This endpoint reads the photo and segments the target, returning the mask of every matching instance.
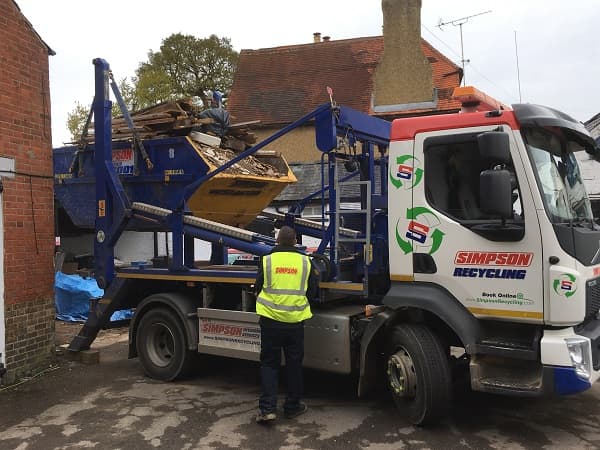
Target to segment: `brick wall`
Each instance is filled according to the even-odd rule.
[[[7,329],[6,340],[6,364],[8,371],[4,382],[9,383],[13,382],[28,371],[40,368],[47,364],[53,353],[54,345],[54,325],[55,311],[53,302],[48,302],[47,298],[42,297],[36,300],[17,303],[6,305],[6,325]]]
[[[315,128],[311,125],[296,129],[284,135],[270,144],[264,147],[265,150],[277,151],[283,155],[288,164],[305,163],[319,163],[323,154],[316,146],[315,133]],[[265,127],[251,131],[257,136],[257,143],[269,137],[275,133],[281,130],[281,128],[273,127]],[[356,152],[361,153],[361,144],[357,142]]]
[[[421,0],[382,0],[383,17],[384,51],[383,57],[376,70],[375,77],[375,105],[397,105],[410,103],[429,102],[433,100],[433,87],[432,68],[421,47]]]
[[[315,141],[315,129],[311,126],[296,129],[284,135],[272,143],[266,146],[265,150],[279,151],[282,154],[288,163],[315,162],[319,162],[322,154],[317,148]],[[273,127],[260,128],[252,131],[257,137],[257,142],[260,142],[281,129]]]
[[[54,330],[53,263],[54,238],[52,162],[48,57],[49,49],[40,39],[12,0],[0,0],[0,111],[0,156],[14,158],[16,175],[12,178],[0,173],[4,190],[2,196],[4,235],[4,297],[5,309],[7,381],[17,379],[20,375],[45,363],[52,355]]]

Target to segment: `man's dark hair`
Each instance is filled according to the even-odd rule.
[[[296,245],[296,233],[291,227],[287,226],[283,226],[279,231],[277,238],[277,242],[279,245],[292,246]]]

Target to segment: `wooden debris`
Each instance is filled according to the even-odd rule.
[[[189,135],[193,131],[201,131],[203,125],[215,123],[213,118],[200,118],[196,116],[201,111],[188,100],[175,101],[163,103],[131,113],[134,129],[139,138],[143,140],[171,136],[178,136]],[[215,147],[194,141],[196,146],[200,149],[204,158],[215,167],[219,167],[232,159],[247,148],[257,142],[256,135],[249,130],[251,126],[259,124],[260,120],[231,124],[227,130],[227,135],[222,137],[220,147]],[[277,178],[288,175],[264,160],[272,160],[273,156],[249,156],[225,171],[226,174],[262,176]],[[133,140],[133,132],[127,125],[123,116],[112,119],[113,141]],[[94,139],[93,123],[85,139],[86,143],[93,143]]]
[[[250,145],[256,143],[257,139],[255,134],[250,132],[248,127],[252,125],[256,125],[260,123],[260,121],[247,121],[249,122],[244,122],[233,124],[228,128],[228,134]]]
[[[287,176],[287,173],[282,173],[274,166],[263,161],[258,157],[252,156],[248,156],[229,168],[224,173],[235,175],[257,175],[276,178]],[[198,143],[197,145],[200,149],[204,158],[214,166],[219,167],[237,156],[235,152],[229,149],[217,148],[212,147]]]
[[[257,120],[253,121],[241,122],[230,125],[229,129],[232,130],[241,129],[245,129],[252,125],[257,125],[261,123],[261,121],[260,120]]]
[[[142,139],[150,139],[154,137],[187,135],[191,131],[195,129],[201,131],[202,126],[215,123],[215,119],[196,117],[202,111],[189,100],[179,100],[159,104],[140,110],[131,113],[131,117],[134,124],[134,129]],[[253,121],[230,125],[229,129],[231,136],[249,145],[256,143],[256,136],[248,130],[249,126],[260,123],[260,121]],[[114,140],[128,140],[133,138],[133,133],[128,127],[124,118],[120,116],[112,119],[113,135]],[[94,131],[92,123],[88,134],[85,138],[86,143],[92,143],[94,139]],[[237,150],[241,145],[237,142],[234,146]]]
[[[224,148],[230,149],[235,151],[237,152],[241,152],[246,149],[246,142],[232,136],[226,136],[222,138],[221,146]]]

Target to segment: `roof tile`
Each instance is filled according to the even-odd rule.
[[[374,75],[377,65],[382,58],[384,41],[382,36],[376,36],[254,50],[242,50],[230,95],[228,109],[236,121],[260,120],[264,124],[274,124],[289,123],[329,100],[326,90],[327,85],[332,88],[337,103],[371,114],[371,100],[374,87]],[[403,111],[402,114],[420,114],[426,112],[446,112],[460,109],[460,102],[451,99],[453,88],[460,84],[461,69],[423,39],[422,50],[432,65],[434,85],[438,90],[438,107],[433,110]]]

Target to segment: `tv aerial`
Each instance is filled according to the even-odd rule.
[[[437,26],[441,30],[443,26],[450,24],[454,26],[459,26],[460,31],[461,51],[461,61],[463,73],[463,87],[466,83],[465,68],[465,62],[470,62],[470,60],[464,58],[464,54],[463,35],[462,26],[471,18],[483,15],[492,12],[491,10],[486,11],[464,17],[444,22],[441,17]]]

